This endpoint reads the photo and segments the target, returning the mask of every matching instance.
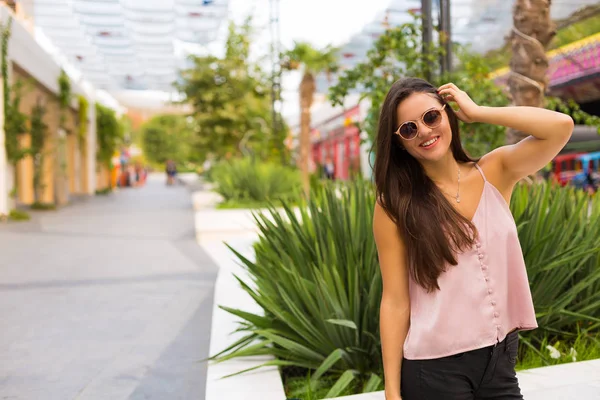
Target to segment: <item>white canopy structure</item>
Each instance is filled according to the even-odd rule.
[[[185,67],[188,53],[185,49],[189,44],[203,46],[214,40],[221,24],[227,16],[228,0],[21,0],[20,3],[28,15],[32,16],[34,24],[67,59],[70,64],[82,73],[83,77],[97,88],[112,92],[131,89],[138,90],[172,91],[172,84],[178,79],[178,70]]]

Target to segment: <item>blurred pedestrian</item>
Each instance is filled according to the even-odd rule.
[[[175,182],[177,174],[177,168],[175,162],[172,160],[168,160],[166,163],[165,172],[166,170],[167,180],[167,185],[173,185]]]
[[[328,157],[325,162],[324,167],[324,172],[326,179],[333,180],[335,177],[335,167],[333,162],[331,158],[329,157]]]

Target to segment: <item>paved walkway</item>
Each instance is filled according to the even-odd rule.
[[[145,188],[124,190],[106,197],[100,196],[55,212],[36,214],[32,222],[0,225],[0,399],[39,400],[204,399],[206,364],[199,361],[208,355],[214,282],[218,269],[196,243],[190,192],[184,187],[165,187],[162,178],[151,178]]]

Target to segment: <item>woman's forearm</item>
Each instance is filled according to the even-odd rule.
[[[407,306],[401,307],[396,304],[382,300],[380,310],[380,332],[382,351],[385,380],[385,388],[386,400],[400,399],[401,368],[403,356],[403,347],[408,332],[410,321],[410,310]]]
[[[508,127],[528,134],[540,140],[562,140],[571,134],[573,126],[573,121],[571,117],[565,114],[541,108],[520,106],[504,107],[490,107],[480,106],[475,118],[476,122],[486,123]]]

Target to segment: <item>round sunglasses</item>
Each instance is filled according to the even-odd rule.
[[[434,108],[428,110],[424,112],[420,119],[424,125],[430,128],[434,128],[438,127],[441,123],[443,118],[442,116],[442,112],[447,104],[445,104],[439,109]],[[406,140],[410,140],[415,139],[418,135],[418,128],[417,121],[406,121],[394,132]]]

